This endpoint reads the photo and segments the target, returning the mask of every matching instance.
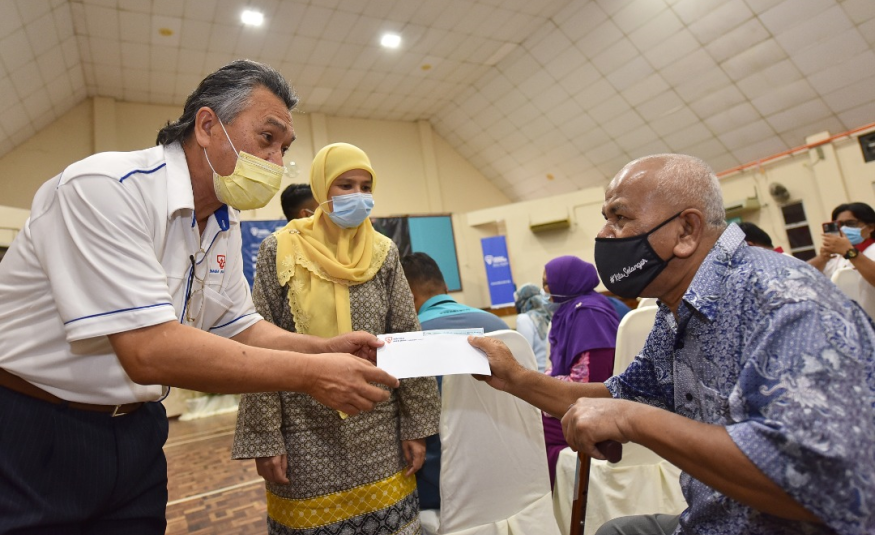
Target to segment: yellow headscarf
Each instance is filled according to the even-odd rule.
[[[275,233],[277,241],[277,272],[280,285],[289,284],[288,298],[297,332],[325,337],[335,336],[352,330],[350,313],[349,286],[363,283],[373,278],[381,267],[391,246],[391,241],[375,231],[368,218],[356,228],[344,229],[334,224],[323,210],[331,184],[340,175],[350,170],[361,169],[369,172],[373,180],[372,191],[376,185],[376,176],[366,154],[356,146],[344,143],[335,143],[322,148],[314,158],[310,174],[310,184],[315,200],[321,204],[312,217],[293,220],[285,227]]]

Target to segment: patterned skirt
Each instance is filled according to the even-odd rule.
[[[420,535],[421,529],[418,514],[418,498],[416,492],[416,480],[414,476],[406,477],[403,470],[388,478],[336,493],[304,499],[288,499],[266,491],[269,535]]]

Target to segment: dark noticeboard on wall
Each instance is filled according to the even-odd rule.
[[[450,292],[461,291],[462,288],[451,215],[430,215],[428,216],[408,216],[372,219],[375,229],[387,236],[394,241],[402,256],[414,252],[422,252],[427,254],[435,260],[439,267]]]
[[[451,215],[435,215],[433,216],[405,216],[385,218],[372,218],[372,224],[376,230],[390,238],[397,246],[401,256],[414,252],[423,252],[434,258],[441,270],[450,292],[462,290]],[[243,241],[243,256],[244,274],[251,287],[254,281],[255,268],[259,246],[265,237],[286,225],[286,220],[271,220],[269,221],[241,221],[241,230]]]

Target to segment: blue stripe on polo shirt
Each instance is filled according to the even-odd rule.
[[[150,174],[155,172],[161,169],[166,166],[166,162],[154,168],[145,170],[140,169],[136,169],[128,173],[119,179],[120,183],[129,177],[135,174]]]
[[[211,327],[209,330],[211,331],[215,329],[218,329],[223,328],[236,322],[244,318],[256,314],[253,312],[236,318],[222,325],[214,326],[216,327]]]
[[[65,325],[78,321],[92,318],[110,315],[125,312],[142,309],[146,309],[158,307],[163,306],[172,306],[172,303],[158,303],[160,304],[146,305],[148,306],[135,307],[107,312],[96,314],[91,315],[78,318],[64,322],[64,326]]]

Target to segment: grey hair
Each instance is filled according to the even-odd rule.
[[[195,124],[197,110],[203,107],[210,107],[224,124],[231,124],[238,114],[247,107],[252,91],[258,87],[266,88],[283,101],[289,110],[297,105],[298,99],[294,91],[282,75],[270,66],[249,60],[238,60],[226,65],[204,78],[195,90],[190,94],[186,100],[182,114],[178,120],[167,123],[158,133],[157,144],[166,145],[175,142],[182,142],[192,134]]]
[[[658,154],[641,158],[629,164],[630,165],[656,160],[662,161],[662,166],[656,173],[657,192],[678,210],[693,207],[700,209],[705,217],[707,227],[713,230],[723,229],[726,225],[722,192],[718,179],[708,164],[696,157],[680,154]]]

